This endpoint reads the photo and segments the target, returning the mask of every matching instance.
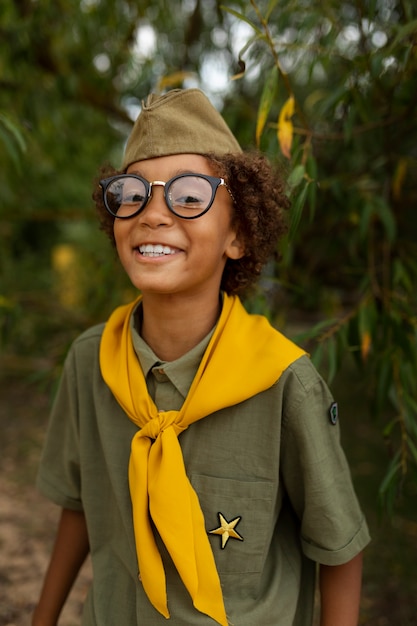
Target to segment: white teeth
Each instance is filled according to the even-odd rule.
[[[152,257],[166,255],[170,255],[175,254],[175,250],[172,249],[168,246],[164,246],[161,244],[152,245],[154,244],[139,245],[139,249],[142,255]]]

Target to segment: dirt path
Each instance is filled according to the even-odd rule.
[[[38,493],[34,485],[41,448],[49,412],[51,393],[28,381],[25,376],[6,380],[0,379],[0,626],[29,626],[33,609],[37,601],[48,562],[60,510]],[[79,626],[83,601],[91,575],[89,562],[87,562],[69,598],[59,622],[59,626]],[[6,371],[0,361],[0,371]]]
[[[0,626],[27,626],[39,594],[42,581],[47,565],[53,536],[57,521],[58,513],[57,507],[44,500],[33,490],[21,487],[1,479],[0,484]],[[90,576],[89,562],[87,563],[71,595],[60,620],[60,626],[75,626],[79,624],[83,601]]]

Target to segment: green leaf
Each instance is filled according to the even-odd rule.
[[[388,490],[392,488],[395,479],[401,468],[400,458],[400,454],[401,453],[397,452],[391,462],[389,466],[388,470],[383,479],[380,485],[379,490],[380,495],[386,494]]]
[[[291,208],[290,217],[289,240],[291,241],[294,237],[299,225],[307,195],[308,187],[308,183],[306,183],[300,192],[297,196]]]
[[[317,347],[314,351],[311,357],[311,360],[315,367],[319,370],[323,358],[324,348],[323,344],[319,343]]]
[[[393,263],[393,281],[394,285],[402,286],[411,293],[413,290],[413,282],[411,278],[409,273],[404,265],[401,260],[395,259]]]
[[[351,141],[353,132],[353,128],[356,121],[356,108],[352,106],[348,109],[348,113],[343,125],[343,130],[345,142],[347,143]]]
[[[394,49],[402,40],[407,38],[411,35],[414,35],[417,31],[417,19],[402,26],[398,31],[393,41],[389,45],[387,49],[387,53],[392,53]]]
[[[413,415],[409,422],[410,437],[414,437],[417,441],[417,407],[413,407]]]
[[[384,438],[389,438],[391,435],[397,423],[397,419],[393,419],[395,420],[391,420],[384,428],[382,433]]]
[[[316,324],[312,327],[307,330],[297,334],[294,339],[297,343],[302,343],[308,340],[314,339],[321,335],[324,331],[336,324],[339,321],[336,319],[325,319]]]
[[[21,163],[21,158],[26,150],[26,144],[23,136],[18,126],[11,121],[7,116],[0,112],[0,140],[2,141],[9,156],[17,170],[20,171]]]
[[[262,36],[263,34],[260,28],[244,15],[235,10],[230,8],[223,5],[220,5],[220,9],[225,11],[237,18],[237,19],[246,23],[253,28],[253,29],[258,35]]]
[[[4,145],[7,153],[13,163],[17,169],[20,168],[20,159],[21,155],[17,149],[16,144],[13,140],[9,133],[5,132],[5,131],[0,125],[0,140]]]
[[[293,170],[291,172],[288,178],[288,184],[291,188],[295,188],[296,187],[301,183],[304,178],[306,170],[304,165],[300,164],[296,166],[295,166]]]
[[[9,132],[13,137],[21,152],[24,153],[26,149],[26,144],[23,136],[20,130],[16,124],[15,124],[7,117],[2,113],[0,113],[0,122]]]
[[[396,222],[393,214],[388,204],[381,198],[376,197],[375,200],[377,211],[379,217],[384,226],[387,237],[390,243],[392,244],[396,238],[397,230]]]
[[[387,394],[392,382],[393,373],[392,366],[392,361],[389,355],[380,361],[379,365],[377,379],[377,383],[376,387],[375,396],[376,408],[378,412],[382,411],[386,405],[387,401]]]
[[[392,515],[395,500],[397,493],[397,487],[401,470],[400,452],[397,452],[391,462],[385,476],[380,485],[378,493],[380,504],[384,506],[389,515]]]
[[[265,21],[268,22],[270,16],[273,10],[278,3],[278,0],[269,0],[269,2],[265,16]]]
[[[259,147],[261,136],[277,92],[278,76],[278,67],[273,66],[264,84],[260,100],[258,111],[256,129],[256,142]]]
[[[254,35],[248,39],[248,40],[238,53],[238,62],[240,71],[231,78],[235,80],[242,77],[246,70],[246,63],[243,59],[243,56],[246,52],[252,45],[254,42],[264,38],[263,34],[262,36]]]
[[[415,463],[417,464],[417,448],[410,436],[407,440],[407,443],[409,448],[411,452]]]
[[[308,192],[308,202],[310,213],[310,222],[312,222],[314,218],[316,210],[317,202],[317,193],[318,189],[317,182],[317,163],[315,158],[310,154],[307,159],[306,170],[307,176],[310,180]]]
[[[321,95],[325,96],[321,98],[321,102],[318,106],[321,116],[325,117],[327,115],[332,111],[341,100],[344,100],[349,91],[345,85],[342,85],[329,92],[321,92]]]

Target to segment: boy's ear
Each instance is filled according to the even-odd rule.
[[[226,253],[228,258],[235,260],[239,259],[243,257],[245,253],[245,248],[243,243],[237,235],[231,242],[228,247]]]

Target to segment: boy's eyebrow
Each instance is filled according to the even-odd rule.
[[[170,178],[183,174],[192,174],[201,175],[201,172],[194,171],[188,168],[186,169],[180,169],[176,170]],[[146,179],[146,178],[139,168],[138,169],[134,168],[136,169],[128,173],[131,174],[135,174],[140,176]]]

